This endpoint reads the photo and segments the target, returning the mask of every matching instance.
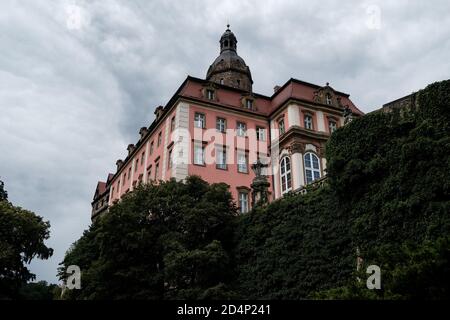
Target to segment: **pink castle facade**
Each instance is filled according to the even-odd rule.
[[[228,28],[220,39],[221,48],[220,55],[209,68],[205,80],[188,76],[165,106],[156,107],[156,117],[151,125],[140,129],[137,143],[128,145],[126,159],[117,160],[117,172],[108,175],[107,182],[98,182],[94,197],[92,219],[101,214],[127,193],[132,191],[138,184],[173,179],[181,181],[190,175],[198,175],[210,183],[224,182],[230,186],[230,190],[240,211],[244,213],[251,209],[251,185],[255,177],[250,166],[258,160],[268,165],[264,172],[269,182],[269,200],[273,200],[325,176],[326,172],[325,144],[332,132],[343,125],[348,118],[364,115],[350,100],[348,94],[337,91],[328,85],[320,86],[291,78],[281,87],[276,86],[271,97],[252,92],[253,82],[249,68],[237,54],[237,41],[233,33]]]

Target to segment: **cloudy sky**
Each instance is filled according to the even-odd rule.
[[[40,280],[56,282],[56,269],[69,245],[77,239],[90,224],[90,204],[97,181],[105,179],[108,172],[114,172],[116,159],[126,156],[126,146],[137,141],[139,128],[150,124],[155,106],[166,103],[187,75],[204,78],[208,67],[218,54],[218,42],[228,20],[238,39],[238,52],[251,68],[255,92],[271,95],[274,85],[281,85],[292,77],[319,84],[329,82],[335,89],[350,93],[354,103],[367,113],[385,103],[420,89],[432,82],[450,78],[450,5],[448,1],[325,1],[215,1],[205,1],[89,0],[1,0],[0,8],[0,178],[4,181],[12,202],[35,212],[51,222],[51,238],[47,243],[55,249],[54,257],[47,261],[32,263],[31,267]]]

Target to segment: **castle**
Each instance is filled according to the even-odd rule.
[[[117,172],[109,174],[105,182],[98,182],[92,205],[92,219],[105,212],[126,193],[131,192],[138,184],[172,179],[182,180],[189,175],[198,175],[210,183],[224,182],[228,185],[241,213],[249,211],[252,205],[252,185],[256,176],[250,167],[256,162],[264,164],[264,172],[256,174],[268,177],[268,201],[276,199],[291,191],[297,190],[310,183],[323,177],[326,173],[325,144],[332,132],[354,117],[364,115],[350,100],[349,94],[334,90],[329,84],[321,86],[291,78],[283,86],[275,86],[273,94],[269,97],[252,91],[253,80],[250,69],[237,53],[237,39],[228,26],[220,39],[220,54],[210,66],[204,79],[188,76],[165,106],[158,106],[155,111],[155,120],[150,125],[139,130],[140,137],[137,143],[128,145],[126,159],[116,160]]]

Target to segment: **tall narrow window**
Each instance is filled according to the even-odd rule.
[[[319,158],[314,154],[310,152],[304,155],[305,170],[306,176],[306,182],[307,184],[312,182],[315,180],[320,178],[320,169]]]
[[[220,84],[224,85],[222,84],[224,84],[224,79],[222,77],[220,80]]]
[[[247,213],[249,210],[249,199],[248,192],[239,192],[239,196],[238,194],[239,200],[239,208],[241,213]]]
[[[251,110],[253,107],[253,100],[249,99],[246,99],[246,108]]]
[[[153,179],[152,174],[152,166],[150,165],[147,169],[147,180],[151,180]]]
[[[312,130],[313,128],[313,121],[312,116],[308,115],[305,115],[304,118],[304,125],[306,129]]]
[[[238,172],[243,173],[248,173],[247,156],[245,152],[246,151],[238,151],[237,156],[237,158]]]
[[[266,139],[266,137],[265,128],[261,127],[256,127],[256,136],[258,141],[265,141]]]
[[[194,123],[195,127],[200,128],[205,128],[205,115],[201,113],[195,113],[194,119]]]
[[[292,189],[291,173],[291,169],[290,158],[286,156],[281,160],[280,165],[281,188],[282,195],[288,192]]]
[[[210,89],[208,89],[206,90],[207,98],[210,100],[214,100],[214,90]]]
[[[332,103],[332,99],[330,94],[328,94],[330,93],[326,94],[326,103],[327,105],[331,105]]]
[[[332,133],[337,129],[337,123],[335,121],[331,120],[329,120],[329,132]]]
[[[226,129],[226,119],[222,118],[217,118],[216,123],[216,127],[217,131],[224,133],[225,133]]]
[[[139,158],[136,158],[135,161],[135,168],[137,168],[139,163]]]
[[[162,140],[162,132],[159,132],[158,137],[157,144],[158,148],[161,144]]]
[[[144,165],[145,159],[145,152],[142,152],[141,157],[141,166]]]
[[[170,130],[171,132],[174,131],[175,127],[175,116],[173,116],[171,120]]]
[[[237,122],[237,135],[240,136],[245,136],[246,134],[246,124],[242,122]]]
[[[279,134],[281,135],[285,133],[285,126],[284,119],[280,119],[278,122]]]
[[[131,166],[128,170],[128,181],[130,179],[131,175]]]
[[[155,180],[159,179],[158,178],[159,172],[159,163],[156,163],[155,168]]]
[[[194,164],[199,165],[204,165],[204,147],[200,144],[195,144],[194,147]]]
[[[169,169],[172,168],[173,161],[173,157],[172,148],[169,152],[168,157],[168,167]]]
[[[154,142],[152,141],[150,145],[150,149],[149,152],[151,156],[153,154],[154,146]]]
[[[219,146],[217,147],[216,148],[216,168],[226,170],[227,168],[226,149],[224,146]]]

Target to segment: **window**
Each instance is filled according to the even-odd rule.
[[[141,166],[144,165],[145,159],[145,152],[142,152],[141,159]]]
[[[210,89],[207,89],[206,92],[207,98],[210,100],[214,100],[214,90]]]
[[[226,129],[226,119],[222,118],[217,118],[216,123],[216,127],[217,131],[224,133],[225,133]]]
[[[238,151],[237,156],[237,158],[238,172],[243,173],[248,173],[247,161],[247,157],[245,152],[243,151]]]
[[[136,158],[135,161],[135,167],[137,167],[139,163],[139,158]]]
[[[131,175],[131,166],[128,170],[128,181],[130,179]]]
[[[173,161],[172,156],[172,148],[169,152],[168,157],[168,167],[169,169],[172,168]]]
[[[128,174],[124,173],[124,177],[122,181],[122,185],[126,184],[125,183],[125,182],[127,175]]]
[[[253,107],[253,100],[249,99],[246,99],[246,108],[251,110]]]
[[[224,84],[224,79],[222,77],[220,80],[220,84],[224,85],[222,84]]]
[[[118,180],[117,187],[117,191],[116,189],[117,193],[119,193],[120,186],[120,182],[122,181]]]
[[[331,105],[332,103],[332,99],[330,94],[326,94],[326,103],[327,105]]]
[[[153,154],[154,146],[154,142],[152,141],[150,145],[150,152],[149,150],[151,156]]]
[[[162,140],[162,132],[159,132],[158,137],[157,144],[158,148],[161,144]]]
[[[198,144],[194,145],[194,164],[199,165],[204,165],[204,148],[202,145]]]
[[[220,146],[216,148],[216,168],[226,170],[227,168],[226,149],[224,146]]]
[[[314,154],[310,152],[304,155],[305,170],[306,176],[306,182],[307,184],[312,182],[315,180],[320,178],[320,171],[319,158]]]
[[[155,168],[155,180],[159,179],[158,178],[159,172],[159,163],[156,163]]]
[[[281,160],[280,167],[281,186],[281,190],[282,194],[289,192],[292,188],[291,173],[291,169],[290,158],[286,156]]]
[[[310,129],[311,130],[313,129],[313,125],[312,116],[308,115],[305,115],[304,120],[304,125],[306,129]]]
[[[329,120],[329,132],[332,133],[337,129],[337,123],[333,120]]]
[[[147,178],[148,180],[152,179],[152,174],[151,176],[152,172],[152,166],[150,165],[147,169]]]
[[[284,119],[280,119],[278,122],[279,134],[281,135],[285,133],[285,128]]]
[[[170,131],[172,132],[175,128],[175,116],[173,116],[171,120]]]
[[[240,80],[237,80],[237,85],[239,88],[240,84]]]
[[[237,122],[237,135],[240,136],[245,136],[246,134],[246,124],[242,122]]]
[[[200,128],[205,128],[205,115],[201,113],[195,113],[194,119],[194,123],[195,127]]]
[[[238,195],[239,200],[239,204],[240,212],[243,213],[247,213],[249,210],[248,202],[249,202],[248,192],[239,192],[239,197]]]
[[[265,128],[261,127],[256,127],[256,137],[258,141],[264,141],[266,140],[265,135],[266,135],[265,130]]]

